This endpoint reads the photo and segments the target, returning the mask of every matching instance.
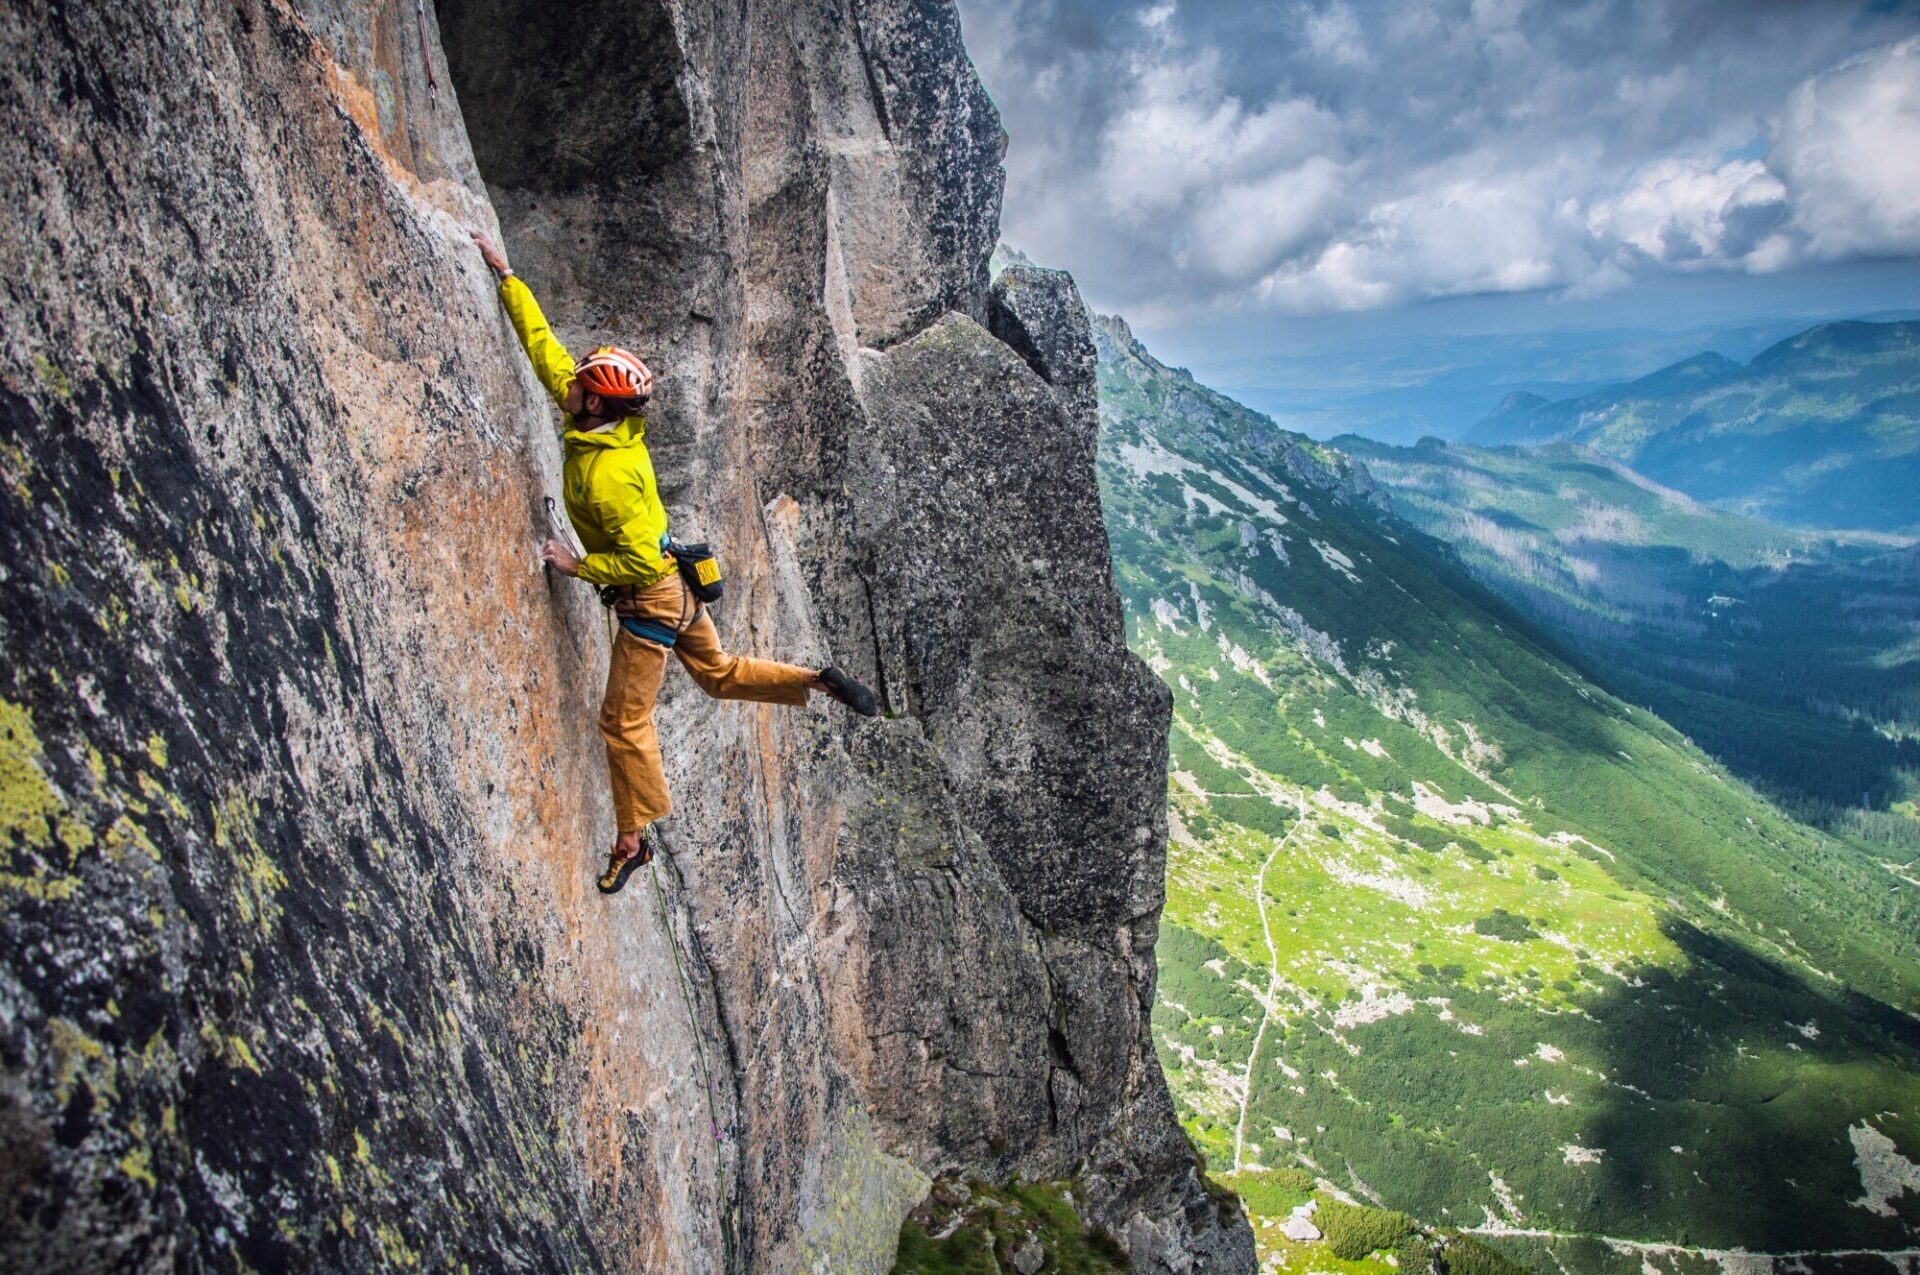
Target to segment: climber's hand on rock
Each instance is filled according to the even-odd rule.
[[[549,539],[542,545],[540,553],[541,560],[567,576],[577,576],[580,560],[558,539]]]
[[[498,278],[504,278],[511,273],[511,269],[502,253],[484,233],[478,230],[469,229],[468,233],[477,246],[486,264]]]

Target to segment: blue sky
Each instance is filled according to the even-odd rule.
[[[1920,3],[1855,4],[1685,0],[1410,0],[1276,4],[1228,0],[960,0],[967,43],[1011,133],[1004,236],[1039,261],[1071,269],[1095,306],[1124,313],[1168,357],[1196,364],[1314,340],[1381,341],[1409,331],[1502,332],[1610,327],[1704,328],[1742,321],[1920,307]]]

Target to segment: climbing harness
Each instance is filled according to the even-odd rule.
[[[609,608],[609,614],[617,617],[619,627],[634,636],[670,649],[676,645],[679,636],[698,619],[705,604],[695,600],[683,584],[682,605],[679,615],[672,624],[647,617],[619,614],[617,610],[619,603],[631,597],[635,590],[630,586],[612,586],[601,591],[602,602]]]
[[[670,649],[676,645],[679,632],[668,626],[649,620],[629,616],[620,618],[619,623],[621,628],[636,637],[652,642]]]
[[[705,1090],[711,1130],[716,1146],[716,1155],[720,1157],[726,1138],[719,1124],[713,1079],[707,1060],[701,1031],[694,1006],[692,989],[680,951],[679,939],[667,911],[657,862],[651,867],[650,876],[659,922],[668,939],[695,1048],[695,1056]],[[729,1172],[722,1168],[722,1235],[725,1254],[723,1269],[730,1272],[734,1269],[735,1235],[736,1218]]]

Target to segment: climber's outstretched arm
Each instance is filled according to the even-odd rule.
[[[554,335],[532,293],[513,271],[500,251],[483,232],[470,229],[469,233],[479,248],[483,259],[499,280],[499,295],[537,377],[561,409],[570,414],[580,411],[581,396],[574,379],[575,360]]]

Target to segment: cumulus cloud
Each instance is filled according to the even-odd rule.
[[[1323,156],[1308,156],[1295,167],[1278,167],[1253,180],[1227,183],[1217,194],[1200,202],[1193,215],[1194,239],[1183,258],[1212,277],[1229,282],[1262,276],[1333,235],[1347,212],[1347,173],[1337,164]]]
[[[1346,227],[1317,253],[1291,260],[1252,284],[1256,299],[1290,313],[1369,308],[1414,298],[1541,289],[1588,272],[1578,236],[1566,232],[1566,211],[1544,206],[1537,195],[1545,182],[1513,179],[1514,174],[1484,176],[1435,170],[1412,175],[1409,195],[1375,202],[1357,224]]]
[[[1826,257],[1920,253],[1920,38],[1856,57],[1796,87],[1780,120],[1768,161],[1792,190],[1793,221],[1813,253]]]
[[[1011,132],[1006,236],[1040,258],[1073,269],[1092,298],[1151,322],[1236,308],[1301,313],[1360,309],[1453,295],[1547,289],[1597,296],[1650,271],[1775,270],[1813,260],[1920,252],[1920,52],[1911,5],[1854,10],[1823,2],[1728,6],[1713,0],[1380,0],[1275,6],[1256,0],[1173,0],[1117,6],[1107,0],[960,0],[968,42]]]
[[[1312,159],[1337,141],[1338,120],[1310,101],[1298,98],[1275,101],[1251,111],[1239,99],[1221,97],[1212,87],[1218,73],[1213,56],[1204,54],[1190,61],[1160,62],[1141,57],[1128,60],[1134,92],[1102,132],[1099,176],[1111,210],[1118,217],[1139,218],[1182,208],[1253,173],[1266,173]]]
[[[1715,164],[1712,160],[1662,159],[1646,166],[1619,195],[1595,201],[1586,223],[1600,243],[1615,242],[1651,260],[1672,265],[1735,264],[1775,266],[1786,239],[1781,233],[1788,219],[1787,187],[1762,161],[1738,160]]]

